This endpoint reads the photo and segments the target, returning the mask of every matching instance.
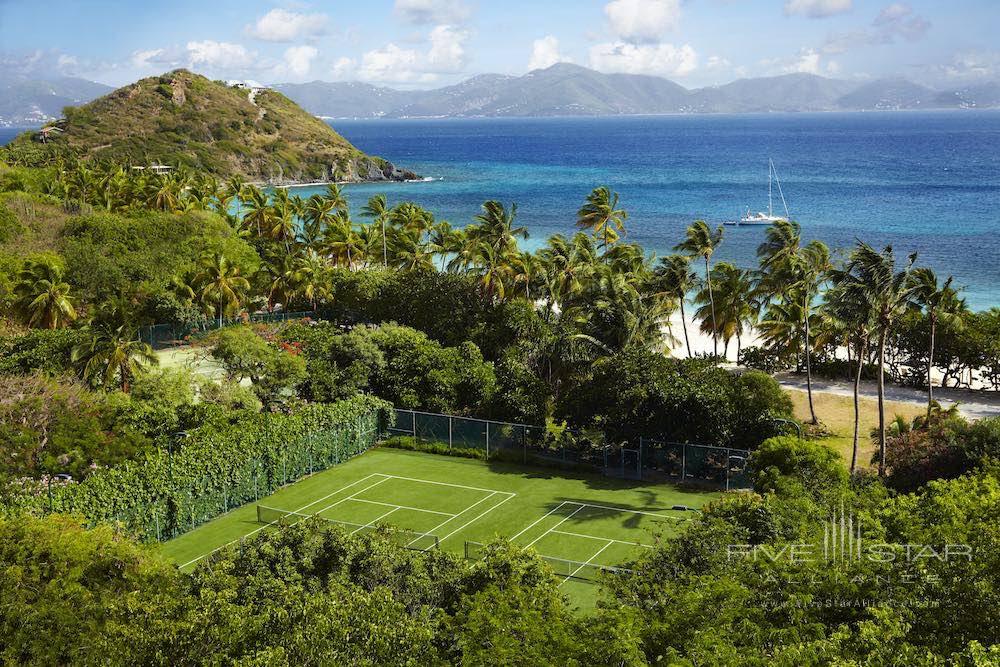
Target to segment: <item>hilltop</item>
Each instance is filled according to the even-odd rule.
[[[415,179],[416,174],[400,169],[380,158],[367,156],[322,121],[308,113],[279,92],[269,89],[231,86],[184,70],[177,70],[160,76],[143,79],[114,91],[80,107],[66,107],[65,117],[38,132],[23,133],[9,147],[21,163],[43,164],[58,156],[90,160],[110,160],[137,164],[184,165],[222,177],[238,176],[251,180],[280,183],[337,180],[359,181]]]

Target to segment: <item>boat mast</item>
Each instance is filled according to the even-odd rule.
[[[772,209],[772,179],[773,167],[773,163],[769,158],[769,199],[768,216],[771,217],[773,216]]]
[[[780,181],[773,164],[773,160],[769,160],[770,162],[770,168],[774,175],[774,178],[777,184],[782,203],[784,208],[785,214],[786,219],[790,220],[790,216],[785,198],[784,199],[783,192],[781,186]]]

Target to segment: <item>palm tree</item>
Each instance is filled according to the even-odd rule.
[[[686,239],[677,245],[674,250],[688,253],[692,256],[701,256],[705,263],[705,275],[712,317],[713,345],[713,354],[717,356],[717,329],[714,297],[710,272],[710,258],[722,241],[724,233],[724,227],[720,226],[713,232],[704,220],[697,220],[686,229]]]
[[[618,209],[619,197],[618,193],[613,193],[606,185],[594,189],[587,197],[585,204],[577,211],[577,227],[586,230],[590,230],[596,238],[600,238],[605,251],[620,238],[620,233],[624,233],[625,225],[628,215],[624,209]]]
[[[315,248],[323,237],[330,225],[336,219],[336,210],[334,202],[330,199],[318,194],[313,194],[306,202],[303,209],[303,214],[306,224],[303,225],[302,236],[307,246]]]
[[[158,360],[152,348],[147,344],[138,340],[135,330],[126,326],[100,325],[90,330],[89,339],[75,346],[71,353],[71,359],[79,367],[82,378],[93,386],[110,387],[116,385],[124,392],[128,393],[133,380],[147,366],[156,365]]]
[[[240,268],[232,263],[221,253],[211,253],[203,256],[201,260],[202,270],[198,275],[196,279],[199,289],[199,294],[204,305],[216,311],[221,328],[225,314],[235,312],[239,307],[246,293],[250,289],[250,285],[246,278],[241,275]]]
[[[53,262],[29,260],[18,274],[18,282],[14,289],[16,297],[15,310],[26,325],[30,327],[53,329],[65,327],[78,317],[73,304],[70,285],[64,281],[62,268]]]
[[[953,276],[949,276],[943,284],[939,284],[938,279],[933,270],[921,267],[914,270],[911,275],[911,281],[914,288],[913,295],[914,301],[923,308],[929,322],[929,346],[926,370],[928,398],[927,416],[929,420],[934,402],[932,372],[934,365],[935,336],[938,323],[944,324],[954,329],[960,328],[962,324],[961,314],[964,309],[964,300],[957,298],[957,291],[952,288]]]
[[[812,315],[812,301],[823,283],[828,279],[830,272],[833,268],[827,246],[819,241],[812,241],[806,247],[801,249],[788,259],[789,268],[794,280],[790,287],[801,292],[803,321],[803,350],[805,358],[808,400],[812,424],[819,424],[814,408],[811,377],[811,360],[812,344],[810,332],[810,322]]]
[[[684,307],[687,293],[694,285],[697,278],[695,274],[691,269],[691,257],[675,254],[661,259],[660,263],[655,272],[660,293],[673,299],[679,304],[685,343],[688,357],[692,357],[691,348],[686,323],[686,317]]]
[[[897,263],[892,246],[886,246],[880,253],[859,240],[844,269],[836,275],[840,287],[851,301],[866,303],[865,311],[870,309],[873,315],[874,331],[877,341],[879,435],[879,474],[884,476],[886,464],[886,429],[884,395],[884,367],[887,340],[897,320],[908,308],[913,307],[912,296],[916,288],[911,279],[912,268],[917,256],[913,253],[901,270],[897,270]]]
[[[388,258],[386,228],[386,223],[390,214],[390,210],[387,204],[387,200],[385,194],[379,194],[370,198],[368,202],[362,209],[362,215],[370,218],[381,227],[383,259],[383,266],[388,267]]]
[[[500,201],[490,200],[482,204],[483,213],[476,215],[474,219],[478,223],[466,230],[466,234],[476,243],[483,242],[489,244],[496,252],[505,253],[516,248],[518,238],[524,239],[528,237],[527,227],[514,227],[517,211],[517,203],[512,203],[508,211]]]
[[[484,295],[489,299],[504,300],[508,292],[506,287],[510,277],[511,268],[503,254],[485,241],[481,241],[475,247],[475,257],[474,261]]]
[[[392,252],[394,259],[394,264],[403,269],[434,269],[433,254],[423,240],[421,232],[411,229],[400,229],[392,236]]]
[[[848,353],[853,344],[857,366],[853,380],[853,397],[854,419],[851,470],[852,474],[856,471],[860,433],[860,410],[859,399],[861,379],[873,331],[875,327],[872,304],[861,290],[847,287],[849,278],[840,271],[835,271],[832,276],[835,285],[825,293],[826,301],[824,314],[827,319],[835,320],[838,327],[850,331],[848,339]]]
[[[744,332],[744,325],[753,323],[756,319],[758,308],[754,300],[754,287],[749,271],[738,268],[729,262],[719,262],[712,270],[712,277],[715,288],[715,298],[718,320],[716,325],[717,329],[711,332],[722,337],[724,342],[724,356],[728,356],[728,346],[731,339],[735,336],[737,340],[737,360],[741,347],[741,338]],[[702,322],[702,331],[708,333],[712,326],[708,310],[710,306],[711,298],[706,289],[702,289],[695,298],[696,302],[703,304],[695,314]]]
[[[311,310],[316,310],[317,299],[330,297],[330,289],[327,277],[328,268],[323,259],[314,251],[308,250],[296,263],[293,275],[295,288],[295,295],[305,298],[310,304]]]
[[[326,239],[325,246],[337,263],[345,262],[349,271],[354,269],[354,260],[359,258],[364,253],[358,234],[355,232],[353,222],[347,212],[342,210],[337,212],[329,229]]]
[[[327,186],[325,198],[331,202],[335,210],[346,213],[349,209],[349,204],[339,184],[334,183]]]
[[[515,285],[523,283],[524,287],[524,296],[530,303],[531,299],[531,286],[535,284],[543,271],[542,263],[538,256],[530,252],[524,251],[511,254],[509,260],[512,278],[512,281]]]
[[[418,205],[412,202],[403,202],[392,208],[390,214],[389,221],[398,228],[409,231],[415,231],[421,236],[429,230],[433,226],[434,218],[430,212]]]
[[[246,210],[243,215],[242,222],[244,230],[256,229],[257,238],[263,237],[263,229],[268,228],[275,213],[268,200],[267,196],[258,188],[252,185],[248,185],[244,187],[245,194],[241,201]]]

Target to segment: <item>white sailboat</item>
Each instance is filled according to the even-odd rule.
[[[789,213],[786,201],[783,194],[780,182],[773,163],[773,160],[769,159],[768,209],[766,213],[761,211],[752,214],[749,206],[745,214],[741,215],[736,222],[729,224],[744,225],[769,225],[775,222],[782,221],[786,221],[790,219]],[[784,217],[776,215],[773,212],[772,183],[776,183],[785,213]]]

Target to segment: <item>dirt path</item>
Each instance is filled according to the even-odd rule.
[[[971,420],[1000,415],[1000,395],[996,392],[986,392],[947,388],[935,388],[934,397],[946,408],[958,402],[960,412]],[[888,385],[885,389],[886,400],[922,405],[926,405],[926,394],[921,390]],[[813,378],[813,391],[851,397],[853,393],[852,383],[845,381],[835,381]],[[806,391],[806,381],[804,376],[787,373],[775,376],[783,387],[802,391]],[[873,399],[877,398],[877,384],[865,381],[861,386],[861,396]]]

